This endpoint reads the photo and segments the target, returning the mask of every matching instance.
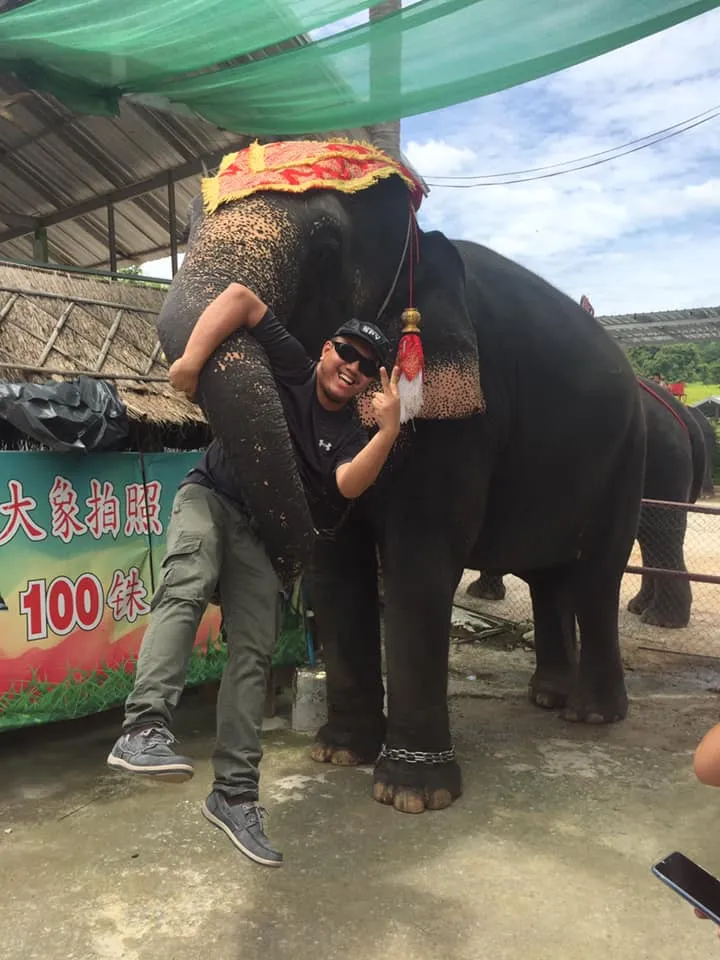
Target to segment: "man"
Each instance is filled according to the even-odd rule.
[[[123,733],[106,759],[114,769],[181,782],[193,776],[192,760],[175,753],[169,725],[183,689],[187,665],[200,621],[212,594],[219,586],[229,657],[218,695],[216,747],[213,754],[214,784],[201,810],[209,821],[224,831],[237,848],[258,864],[280,866],[283,858],[266,837],[258,794],[261,723],[270,661],[277,634],[279,584],[264,548],[255,535],[242,490],[236,487],[219,441],[214,439],[196,467],[185,477],[174,499],[160,584],[153,598],[151,618],[141,647],[134,687],[127,701]],[[309,502],[322,509],[325,526],[328,506],[336,521],[345,508],[376,480],[398,436],[400,419],[397,368],[389,379],[383,363],[389,344],[383,333],[374,325],[350,319],[324,346],[316,364],[255,294],[241,284],[231,284],[202,313],[187,343],[185,353],[170,369],[171,383],[192,398],[200,371],[216,348],[234,331],[245,326],[265,348],[274,374]],[[349,402],[368,387],[379,371],[383,389],[372,398],[378,430],[369,441]]]

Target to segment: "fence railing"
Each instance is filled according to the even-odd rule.
[[[620,631],[622,636],[647,638],[664,634],[666,630],[678,630],[692,639],[694,630],[701,649],[720,654],[720,503],[687,504],[654,500],[644,500],[639,532],[622,581],[620,607]],[[529,591],[525,583],[508,575],[503,580],[483,578],[484,593],[495,592],[499,599],[477,598],[472,587],[466,596],[474,609],[514,625],[532,620],[532,608]],[[460,596],[479,579],[479,574],[467,571],[461,586]]]

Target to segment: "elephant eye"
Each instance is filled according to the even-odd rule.
[[[310,268],[319,271],[325,271],[339,267],[342,257],[342,245],[338,236],[330,236],[326,232],[322,238],[314,238],[309,253]]]

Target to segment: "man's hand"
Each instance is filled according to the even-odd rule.
[[[197,389],[198,378],[200,370],[183,355],[171,365],[168,376],[171,384],[175,390],[182,392],[191,400],[193,400]]]
[[[694,908],[694,909],[695,916],[699,919],[711,919],[698,908]],[[720,938],[720,925],[717,929],[717,934]]]
[[[390,380],[384,366],[380,371],[382,391],[375,394],[372,398],[373,413],[379,429],[366,446],[357,454],[353,460],[340,465],[336,472],[336,480],[339,492],[347,499],[355,499],[360,496],[374,483],[387,459],[399,433],[400,427],[400,403],[398,385],[400,371],[398,367],[394,369]]]
[[[372,405],[373,415],[381,432],[397,437],[400,429],[400,400],[398,386],[400,371],[399,367],[394,366],[390,380],[385,367],[380,367],[380,376],[382,388],[382,392],[375,393],[372,398]]]

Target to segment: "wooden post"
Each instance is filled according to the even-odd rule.
[[[117,272],[117,250],[114,211],[114,206],[112,202],[108,202],[107,207],[108,237],[109,261],[111,272]]]
[[[372,40],[370,47],[370,82],[371,96],[378,97],[384,90],[384,86],[381,82],[381,76],[390,77],[393,95],[399,96],[401,88],[401,69],[402,39],[398,37],[390,40]],[[393,120],[371,125],[367,129],[372,143],[396,159],[400,158],[400,120]],[[402,9],[401,0],[386,0],[369,10],[369,19],[371,24],[377,23]]]
[[[49,263],[49,249],[47,231],[46,227],[40,225],[36,227],[33,236],[33,260],[36,262],[45,263]]]
[[[172,171],[168,171],[168,179],[167,183],[168,197],[169,229],[170,238],[171,266],[172,276],[174,277],[178,269],[177,227],[174,182]]]

